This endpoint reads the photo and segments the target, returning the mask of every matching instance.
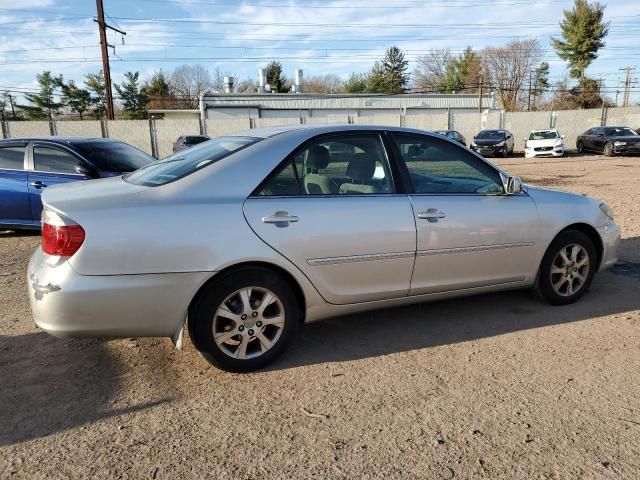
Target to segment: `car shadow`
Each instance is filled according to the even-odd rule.
[[[171,395],[161,389],[155,400],[121,406],[116,406],[123,390],[121,380],[129,375],[123,373],[125,366],[109,351],[107,342],[95,339],[79,340],[59,339],[41,332],[16,336],[0,336],[0,376],[2,383],[0,390],[0,447],[41,437],[108,418],[143,410],[171,401]]]
[[[592,319],[597,317],[634,311],[640,309],[640,296],[637,291],[640,284],[640,264],[622,261],[609,271],[597,274],[590,289],[579,302],[568,306],[554,307],[540,301],[529,291],[522,290],[480,295],[378,310],[316,322],[304,326],[286,354],[266,370],[277,370],[331,362],[343,362],[413,350],[466,342],[515,332]],[[631,244],[640,249],[640,237],[624,240],[625,248]]]
[[[7,238],[30,237],[34,237],[42,235],[40,230],[14,230],[4,229],[0,226],[0,238]]]

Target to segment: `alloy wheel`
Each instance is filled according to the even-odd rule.
[[[227,355],[233,358],[244,360],[259,357],[271,349],[279,339],[283,331],[285,320],[285,311],[282,302],[275,293],[267,289],[259,287],[246,287],[235,291],[222,302],[215,313],[213,323],[213,335],[216,345]]]
[[[589,255],[586,249],[581,245],[573,243],[561,248],[554,258],[550,272],[552,289],[559,295],[566,297],[573,295],[580,291],[586,283],[589,273]]]

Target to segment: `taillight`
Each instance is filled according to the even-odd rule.
[[[44,223],[42,227],[42,248],[44,253],[54,256],[69,257],[75,254],[84,242],[85,236],[84,230],[80,225],[58,226]]]
[[[64,257],[69,257],[75,254],[79,250],[85,239],[85,232],[83,228],[71,220],[49,209],[44,209],[42,219],[42,234],[41,241],[43,253],[50,256],[55,265]]]

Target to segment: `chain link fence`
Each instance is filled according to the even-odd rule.
[[[307,124],[361,124],[403,126],[425,130],[457,130],[465,136],[468,142],[482,129],[506,128],[515,135],[515,151],[522,151],[529,132],[534,129],[555,128],[566,137],[566,147],[574,150],[576,137],[591,127],[603,125],[622,125],[640,129],[640,106],[637,107],[599,109],[526,112],[507,112],[499,111],[467,112],[435,110],[428,113],[411,111],[370,116],[359,116],[348,112],[319,117],[257,118],[219,118],[202,121],[195,119],[122,120],[112,121],[9,121],[1,122],[3,138],[55,136],[82,136],[112,138],[131,144],[158,158],[164,158],[172,153],[172,144],[181,135],[206,134],[213,138],[238,131],[271,126]]]

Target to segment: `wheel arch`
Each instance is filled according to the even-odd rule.
[[[596,249],[597,260],[596,263],[597,267],[596,272],[599,268],[604,254],[604,245],[601,237],[595,227],[587,223],[577,222],[565,227],[554,236],[549,245],[562,233],[571,230],[578,231],[585,234],[593,243]]]
[[[204,282],[195,294],[190,303],[188,309],[188,317],[191,317],[191,313],[202,297],[204,293],[210,284],[218,280],[222,275],[242,269],[253,268],[262,268],[270,270],[282,276],[290,285],[294,293],[300,312],[300,322],[304,324],[306,313],[306,300],[303,289],[293,275],[284,268],[272,263],[260,261],[248,261],[227,266],[223,269],[217,272]]]

